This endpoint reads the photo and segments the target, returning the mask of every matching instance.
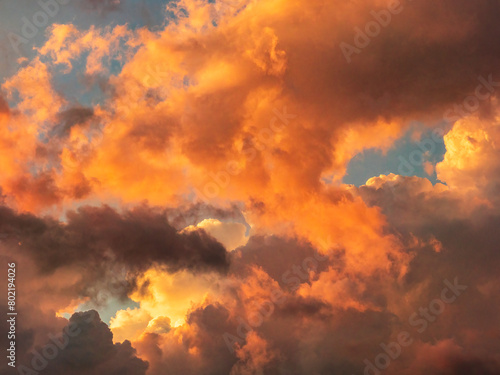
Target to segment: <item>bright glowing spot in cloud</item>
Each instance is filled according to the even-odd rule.
[[[198,228],[202,228],[209,234],[223,244],[227,251],[231,251],[241,246],[244,246],[247,242],[249,237],[245,235],[246,231],[246,228],[244,224],[232,222],[222,222],[216,219],[206,219],[194,226],[189,226],[183,230],[194,230]]]
[[[184,324],[187,313],[193,306],[203,302],[209,293],[214,291],[213,285],[216,285],[218,275],[212,274],[194,275],[186,270],[171,274],[157,268],[152,268],[143,274],[137,281],[138,289],[129,297],[133,300],[140,303],[140,308],[123,310],[118,311],[115,317],[111,319],[110,327],[114,335],[114,341],[118,342],[124,339],[132,340],[137,339],[145,332],[167,332],[172,327],[178,327]]]

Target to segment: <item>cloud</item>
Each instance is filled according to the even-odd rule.
[[[66,353],[54,360],[52,374],[129,372],[140,374],[248,374],[271,373],[304,374],[363,373],[366,359],[373,359],[404,330],[412,331],[414,342],[385,372],[391,374],[499,372],[498,292],[499,165],[496,87],[500,78],[499,3],[488,0],[401,1],[400,12],[388,14],[389,0],[349,1],[293,1],[277,0],[232,2],[185,0],[166,4],[167,21],[156,30],[121,25],[80,29],[76,24],[53,25],[33,61],[28,61],[1,86],[7,97],[0,100],[0,156],[2,196],[0,227],[4,257],[21,263],[27,299],[38,307],[20,333],[26,340],[21,352],[43,344],[46,334],[68,323],[56,315],[90,301],[98,305],[103,291],[135,301],[137,308],[118,311],[109,328],[98,320],[88,323]],[[363,187],[345,186],[341,182],[351,158],[366,149],[390,150],[414,120],[435,128],[449,108],[476,94],[478,76],[494,80],[481,93],[489,97],[451,126],[444,138],[447,154],[434,168],[441,183],[434,185],[426,179],[391,174],[370,178]],[[433,321],[428,330],[417,336],[408,318],[439,296],[446,278],[467,284],[467,292]],[[63,83],[71,74],[87,84],[85,97],[74,99]],[[88,1],[88,7],[115,12],[121,3]],[[389,14],[390,19],[375,37],[366,28]],[[347,60],[339,45],[346,42],[360,50]],[[316,267],[305,267],[308,259],[319,259]],[[78,312],[71,320],[79,323],[84,317]],[[272,300],[278,292],[284,301]],[[226,332],[234,338],[228,346]],[[28,301],[19,304],[27,312]]]
[[[267,343],[254,332],[251,332],[247,337],[247,342],[242,348],[237,350],[236,354],[239,360],[238,364],[235,364],[230,373],[232,375],[249,375],[259,373],[264,373],[265,368],[271,368],[271,365],[276,353],[269,350]]]
[[[216,292],[217,288],[217,283],[222,281],[219,275],[212,273],[207,273],[203,274],[185,271],[181,271],[174,273],[163,270],[155,267],[151,267],[136,280],[137,287],[135,291],[130,294],[130,298],[140,304],[140,309],[118,312],[116,318],[112,320],[111,327],[114,331],[115,327],[119,329],[125,325],[121,322],[131,314],[145,318],[142,330],[135,331],[136,335],[131,335],[130,338],[137,338],[141,333],[145,332],[149,323],[154,324],[154,320],[159,318],[166,317],[171,321],[171,325],[176,327],[184,324],[189,311],[206,297],[211,292]]]
[[[252,272],[251,269],[256,266],[261,268],[271,277],[275,280],[283,287],[289,287],[284,280],[288,278],[286,273],[288,272],[289,276],[293,275],[295,281],[294,267],[302,267],[304,260],[310,258],[317,259],[318,253],[311,244],[303,240],[284,237],[282,238],[275,236],[251,236],[246,245],[236,250],[230,254],[231,258],[230,272],[236,275],[247,275]],[[323,272],[330,262],[323,262],[318,261],[317,272]],[[307,278],[300,281],[306,282]]]
[[[67,223],[63,224],[51,219],[41,219],[29,214],[18,214],[6,207],[2,207],[2,231],[17,237],[24,242],[25,250],[31,252],[39,262],[40,268],[45,271],[51,271],[58,267],[78,262],[95,262],[109,259],[141,270],[155,262],[165,265],[172,270],[187,269],[213,269],[222,271],[227,268],[226,251],[219,243],[202,231],[194,231],[183,235],[171,227],[162,211],[144,206],[135,208],[122,214],[107,206],[98,208],[87,206],[67,214]],[[111,252],[107,256],[104,248]],[[138,254],[137,249],[142,250]]]
[[[86,0],[85,3],[90,5],[89,6],[93,9],[99,9],[100,12],[105,11],[116,11],[120,9],[121,4],[121,0]]]
[[[476,90],[478,75],[500,77],[495,57],[499,49],[490,42],[500,31],[491,15],[495,13],[496,5],[484,0],[473,3],[448,1],[437,7],[430,1],[401,2],[402,12],[391,16],[390,23],[348,64],[338,46],[343,42],[354,43],[355,29],[373,21],[373,12],[382,13],[389,3],[385,1],[335,3],[315,0],[304,13],[304,3],[279,1],[227,3],[186,0],[169,6],[169,11],[178,15],[177,22],[166,23],[162,30],[131,29],[121,26],[80,30],[74,25],[53,25],[47,43],[38,50],[43,59],[35,60],[6,83],[5,88],[27,96],[21,82],[29,82],[28,72],[38,71],[49,86],[51,68],[61,65],[70,70],[79,59],[84,59],[86,75],[106,75],[106,105],[93,108],[100,117],[102,128],[90,138],[76,132],[64,142],[64,152],[58,155],[64,167],[53,186],[60,192],[56,199],[36,201],[17,195],[23,209],[39,210],[61,201],[67,195],[73,199],[114,197],[130,202],[140,202],[145,196],[153,204],[175,204],[194,191],[199,199],[217,183],[215,199],[246,200],[250,195],[255,201],[277,205],[275,194],[294,200],[303,192],[321,192],[325,181],[338,183],[345,173],[347,164],[355,154],[369,148],[388,149],[414,119],[434,123],[441,120],[445,110]],[[46,88],[42,96],[34,94],[17,107],[25,113],[30,102],[39,113],[33,124],[40,129],[44,118],[67,110],[58,94]],[[408,25],[420,24],[423,18],[429,25],[428,31],[418,31]],[[275,115],[284,109],[295,116],[292,121]],[[301,18],[301,28],[290,27],[290,20]],[[236,5],[234,12],[218,9],[226,5]],[[111,69],[112,60],[121,63],[118,71]],[[229,164],[239,173],[229,175],[226,171]],[[376,58],[389,52],[391,59]],[[42,97],[56,102],[48,106]],[[271,131],[279,124],[280,132]],[[481,107],[491,105],[487,99]],[[48,169],[58,168],[54,162]]]
[[[500,128],[497,124],[498,118],[495,113],[494,118],[484,119],[474,116],[458,121],[450,132],[445,135],[444,140],[447,151],[444,160],[436,166],[438,178],[446,182],[450,188],[469,194],[477,200],[482,199],[497,203],[500,183],[496,178],[500,169],[500,151],[498,145],[500,141]]]
[[[113,333],[114,342],[121,342],[127,339],[132,340],[139,336],[144,332],[152,318],[150,315],[143,310],[129,308],[126,310],[121,310],[116,313],[115,317],[111,319],[110,328]]]
[[[54,374],[84,374],[99,375],[114,372],[124,372],[135,375],[145,375],[149,364],[137,357],[135,350],[127,340],[122,343],[113,344],[113,336],[106,324],[101,321],[97,312],[92,310],[84,313],[76,313],[70,318],[68,328],[75,337],[67,336],[68,340],[67,346],[58,352],[57,356],[53,359],[48,361],[48,365],[42,370]]]
[[[74,107],[61,112],[58,116],[59,123],[52,129],[52,135],[58,135],[64,137],[68,135],[72,127],[85,124],[89,120],[93,118],[94,114],[93,108]]]
[[[180,233],[169,224],[164,211],[144,206],[120,213],[109,207],[82,207],[75,211],[67,213],[67,221],[63,223],[49,218],[41,218],[28,214],[19,214],[4,206],[0,208],[0,231],[6,235],[5,245],[12,247],[11,256],[15,259],[25,255],[34,261],[39,277],[52,274],[63,269],[78,269],[77,274],[82,275],[82,279],[75,288],[82,297],[88,297],[99,303],[99,291],[104,288],[109,296],[114,295],[123,298],[135,288],[135,278],[154,264],[170,272],[185,270],[193,272],[227,272],[228,266],[227,252],[222,245],[202,230]]]
[[[245,234],[247,229],[244,225],[240,223],[222,222],[216,219],[210,219],[205,219],[195,226],[190,226],[185,228],[186,231],[194,230],[197,228],[201,228],[222,243],[229,252],[243,245],[247,242],[248,238]]]
[[[0,94],[0,113],[9,113],[10,109],[8,104],[4,97],[3,98],[3,94]]]
[[[106,62],[110,63],[109,58],[112,57],[118,58],[123,51],[119,49],[120,43],[124,38],[128,37],[128,31],[126,26],[117,26],[112,29],[108,27],[103,29],[99,29],[91,26],[89,30],[85,32],[80,32],[74,25],[66,25],[56,24],[51,27],[49,40],[38,51],[41,56],[50,56],[54,64],[66,66],[66,73],[69,73],[73,68],[73,63],[80,58],[82,54],[87,53],[85,74],[90,76],[99,74],[106,73],[108,68]],[[109,7],[103,9],[109,10]]]

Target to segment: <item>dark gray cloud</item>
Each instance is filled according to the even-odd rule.
[[[181,269],[226,271],[228,265],[226,251],[223,246],[202,230],[184,233],[180,233],[170,225],[163,210],[140,206],[121,214],[108,206],[96,207],[83,207],[67,214],[67,222],[63,223],[49,218],[40,218],[30,214],[19,214],[3,205],[0,209],[0,232],[7,234],[22,243],[21,251],[31,253],[42,272],[51,272],[60,267],[77,264],[86,265],[95,265],[115,262],[137,270],[144,270],[154,262],[164,265],[173,272]]]
[[[329,49],[320,55],[316,53],[316,46],[304,44],[304,53],[290,60],[290,71],[302,72],[306,70],[317,72],[310,75],[314,85],[309,82],[300,87],[293,86],[293,91],[318,101],[314,104],[324,108],[332,108],[346,119],[373,119],[378,117],[413,116],[429,119],[430,115],[437,115],[439,121],[446,107],[457,102],[461,103],[466,96],[473,93],[478,83],[478,75],[486,77],[491,73],[495,81],[500,81],[500,47],[493,42],[500,37],[500,29],[494,15],[500,13],[500,5],[497,1],[481,0],[472,3],[466,0],[444,0],[437,7],[433,1],[427,0],[416,1],[400,0],[402,11],[392,16],[389,24],[373,37],[368,37],[368,43],[360,52],[351,56],[351,63],[347,62],[339,46],[342,41],[354,46],[355,26],[364,30],[366,25],[374,20],[373,12],[383,12],[386,8],[381,2],[375,5],[373,1],[342,4],[343,11],[336,14],[335,31],[335,48]],[[332,102],[330,98],[339,96],[338,100]],[[319,95],[306,89],[314,89]]]
[[[6,113],[10,112],[10,110],[9,106],[7,102],[1,93],[0,94],[0,113]]]
[[[120,11],[122,7],[122,0],[86,0],[82,2],[81,6],[90,10],[96,11],[100,14],[105,13]]]
[[[244,275],[248,273],[249,267],[254,266],[262,267],[265,272],[279,283],[282,287],[287,288],[291,287],[285,283],[291,277],[297,277],[294,272],[295,266],[303,269],[307,269],[307,262],[305,268],[303,266],[305,260],[319,255],[312,245],[305,241],[291,238],[282,238],[275,236],[252,236],[246,245],[236,250],[230,254],[231,258],[231,266],[230,271],[236,275]],[[332,263],[326,261],[317,261],[317,272],[325,271]],[[340,257],[335,264],[336,267],[342,267],[342,261]],[[304,278],[299,281],[303,283],[308,281],[308,278]]]
[[[55,349],[54,341],[49,341],[43,346],[34,348],[35,355],[41,355],[44,359],[37,359],[41,369],[39,374],[64,375],[77,375],[81,374],[96,375],[114,374],[119,375],[145,375],[149,364],[137,357],[135,350],[128,341],[113,344],[113,335],[107,325],[101,321],[97,312],[92,310],[86,312],[76,313],[71,317],[68,324],[59,337],[59,343],[63,343],[67,340],[66,345],[61,344],[60,348]],[[44,354],[50,352],[49,345],[58,355],[52,359]],[[31,360],[27,363],[31,364],[34,356],[31,356]]]
[[[93,108],[78,107],[74,107],[63,111],[59,113],[57,117],[58,123],[53,127],[49,136],[54,136],[65,137],[69,135],[71,128],[77,125],[83,125],[89,120],[93,118],[94,112]]]
[[[456,192],[450,191],[439,192],[422,188],[423,179],[408,177],[400,177],[397,181],[384,183],[380,186],[362,186],[357,190],[368,205],[380,207],[389,222],[388,229],[402,241],[407,251],[413,255],[408,271],[401,285],[401,292],[407,294],[418,288],[420,301],[430,301],[438,295],[444,278],[458,277],[461,283],[468,286],[467,296],[456,305],[452,318],[444,318],[422,335],[423,341],[431,343],[437,340],[453,339],[455,343],[464,349],[464,353],[452,353],[446,356],[447,365],[441,368],[438,362],[432,363],[425,373],[460,374],[464,373],[483,374],[500,374],[500,357],[487,355],[493,352],[498,353],[500,348],[498,339],[500,332],[497,328],[499,324],[498,314],[494,313],[500,309],[499,300],[493,297],[500,289],[498,270],[500,266],[500,253],[498,252],[500,217],[496,206],[478,206],[474,208]],[[481,334],[481,340],[472,340],[466,332],[491,332],[491,334]],[[439,249],[432,245],[439,241]]]
[[[164,210],[141,206],[120,214],[109,206],[95,207],[83,207],[67,214],[67,221],[63,223],[50,218],[40,218],[28,213],[20,214],[5,206],[0,206],[0,231],[3,235],[3,243],[9,250],[13,259],[27,255],[37,265],[38,277],[48,276],[59,269],[70,267],[82,275],[81,280],[71,288],[82,297],[90,297],[98,303],[104,303],[107,298],[113,295],[124,299],[135,286],[135,277],[156,263],[172,273],[182,269],[194,272],[227,272],[229,265],[228,255],[224,247],[212,237],[202,230],[179,233],[175,228],[170,225]],[[106,296],[98,295],[102,289],[106,290]]]

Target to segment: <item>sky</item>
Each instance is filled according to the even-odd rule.
[[[2,349],[10,355],[0,362],[0,375],[107,375],[421,375],[500,375],[500,277],[500,172],[500,29],[498,0],[173,0],[0,0],[0,260],[4,274],[0,309],[5,315],[9,310],[8,288],[15,288],[15,324],[4,318],[0,322]],[[15,268],[15,281],[7,275]]]

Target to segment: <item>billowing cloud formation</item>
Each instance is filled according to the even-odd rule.
[[[96,208],[90,207],[81,207],[75,212],[67,212],[67,223],[62,223],[49,219],[41,219],[29,214],[17,214],[5,206],[1,207],[0,230],[15,241],[20,241],[23,251],[31,253],[43,272],[51,272],[57,268],[74,264],[98,266],[105,266],[109,262],[114,262],[139,270],[144,269],[153,263],[163,264],[171,271],[182,269],[213,269],[222,271],[227,268],[226,251],[223,246],[202,230],[185,233],[179,233],[169,224],[165,214],[161,211],[145,207],[137,207],[122,215],[109,207]]]
[[[184,270],[189,273],[225,273],[228,269],[228,260],[225,248],[201,229],[184,233],[179,232],[168,223],[165,211],[142,206],[121,214],[108,207],[81,207],[77,212],[68,212],[67,221],[63,223],[49,218],[39,218],[29,214],[18,214],[3,205],[0,209],[0,231],[3,235],[3,251],[15,261],[24,263],[26,257],[33,261],[33,273],[28,279],[47,278],[55,281],[59,277],[67,277],[67,273],[74,275],[66,282],[65,290],[58,292],[67,297],[56,310],[73,312],[79,303],[88,302],[87,306],[105,306],[111,298],[117,298],[122,300],[137,287],[137,278],[151,266],[156,265],[165,271],[173,272]]]
[[[98,314],[94,311],[89,311],[84,313],[77,313],[69,319],[69,325],[65,327],[60,335],[52,337],[52,341],[48,342],[41,348],[35,349],[31,362],[32,367],[24,366],[22,371],[31,371],[35,370],[53,374],[81,374],[102,375],[112,373],[117,373],[136,375],[144,375],[148,367],[148,363],[136,357],[136,353],[128,341],[113,345],[112,334],[106,324],[101,321]]]
[[[3,83],[0,104],[0,183],[3,195],[0,209],[1,259],[17,261],[21,268],[20,281],[27,293],[19,308],[28,311],[29,299],[36,303],[32,320],[20,329],[21,354],[46,343],[46,334],[60,331],[69,322],[60,315],[90,300],[98,302],[103,290],[135,302],[134,307],[118,308],[108,327],[93,320],[67,353],[53,361],[53,373],[120,373],[126,370],[134,374],[373,374],[500,374],[498,246],[500,168],[497,91],[500,86],[499,3],[488,0],[399,1],[181,0],[165,4],[165,24],[154,29],[132,25],[81,28],[74,24],[53,24],[47,31],[47,41]],[[341,184],[350,160],[361,151],[374,148],[385,152],[393,148],[414,120],[432,129],[446,123],[444,160],[424,167],[441,181],[387,174],[371,177],[362,187]],[[118,2],[88,1],[99,9],[116,10]],[[66,79],[80,83],[77,88],[67,88]],[[69,321],[80,321],[84,315],[76,314]]]
[[[127,200],[142,200],[146,195],[151,202],[163,204],[196,188],[201,198],[226,197],[241,199],[249,194],[261,200],[271,192],[290,195],[287,191],[316,190],[321,188],[321,178],[339,180],[350,158],[364,148],[390,146],[409,120],[440,118],[449,107],[464,100],[464,93],[473,93],[480,75],[486,80],[490,75],[493,81],[479,93],[482,99],[498,87],[498,48],[490,42],[500,32],[493,17],[496,5],[484,0],[471,4],[465,1],[445,3],[436,8],[431,1],[403,2],[384,29],[347,62],[339,46],[342,42],[354,44],[357,31],[374,20],[373,12],[386,15],[389,2],[377,1],[358,3],[316,1],[312,3],[274,1],[258,2],[204,2],[191,0],[169,5],[170,12],[179,18],[160,32],[134,31],[118,26],[113,29],[81,31],[70,25],[54,25],[48,43],[39,50],[41,55],[50,58],[46,64],[73,69],[73,64],[84,58],[86,75],[109,73],[112,60],[121,61],[128,58],[120,73],[109,77],[106,89],[112,96],[106,106],[93,111],[105,127],[98,135],[82,129],[72,131],[59,154],[61,168],[57,176],[46,170],[47,179],[59,192],[44,204],[53,204],[70,194],[71,185],[84,183],[92,187],[85,194],[107,192]],[[51,88],[47,68],[37,59],[4,84],[4,89],[25,99],[19,109],[25,109],[15,122],[26,120],[42,126],[41,121],[57,122],[57,111],[68,105]],[[18,197],[23,208],[37,209],[41,203]],[[420,24],[423,19],[430,27],[425,33],[408,25]],[[224,6],[241,10],[235,13],[223,11]],[[28,112],[29,103],[36,104],[37,111]],[[296,17],[302,20],[293,27],[289,23]],[[390,53],[392,58],[376,59]],[[217,27],[211,23],[219,16]],[[50,103],[40,98],[54,98]],[[19,160],[33,160],[28,155]]]
[[[497,122],[498,116],[491,119],[484,119],[471,118],[456,123],[454,127],[445,137],[445,142],[447,149],[444,161],[437,166],[438,177],[444,181],[452,188],[458,189],[469,193],[477,199],[485,199],[498,203],[500,184],[498,178],[500,167],[500,151],[499,147],[500,137],[500,127]]]

